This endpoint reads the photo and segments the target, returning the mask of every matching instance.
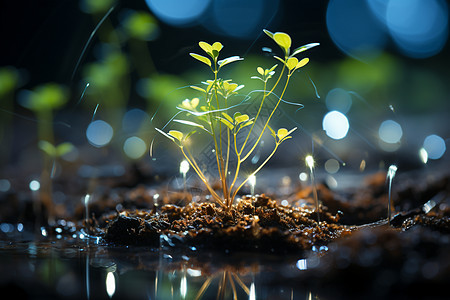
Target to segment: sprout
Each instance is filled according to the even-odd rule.
[[[280,128],[276,131],[271,128],[269,124],[283,98],[291,77],[295,71],[303,67],[309,62],[308,58],[299,59],[293,56],[318,45],[318,43],[308,44],[296,49],[290,54],[292,41],[290,35],[280,32],[272,33],[264,29],[266,34],[276,42],[284,52],[284,58],[274,57],[282,63],[283,68],[279,73],[276,81],[269,89],[268,82],[275,74],[276,64],[269,68],[257,67],[256,71],[258,75],[251,78],[262,80],[264,84],[257,114],[253,116],[236,111],[232,112],[237,105],[229,105],[233,98],[244,86],[233,82],[229,79],[225,80],[219,77],[219,72],[225,66],[231,63],[243,60],[240,56],[233,56],[223,59],[218,59],[223,46],[219,41],[212,44],[203,41],[199,42],[199,46],[205,55],[190,53],[190,56],[211,68],[213,78],[203,81],[203,87],[192,85],[189,87],[200,93],[202,97],[183,100],[178,107],[181,113],[186,113],[186,118],[172,118],[173,122],[200,130],[185,134],[177,130],[164,131],[156,127],[157,131],[178,145],[187,163],[196,173],[203,182],[214,200],[225,209],[229,210],[237,194],[248,181],[252,187],[253,194],[255,175],[262,169],[273,156],[282,142],[292,138],[292,134],[297,128],[290,129]],[[214,147],[213,151],[217,165],[218,176],[222,187],[221,195],[213,189],[206,176],[186,142],[193,134],[205,132],[211,137]],[[254,152],[264,133],[268,128],[275,141],[273,151],[244,179],[238,180],[241,167]],[[267,98],[279,85],[283,85],[281,93],[275,106],[270,107],[268,114],[263,117],[265,110],[262,109]],[[230,171],[231,160],[230,155],[236,155],[234,172]],[[281,80],[287,68],[287,80]],[[257,139],[250,139],[250,135],[255,135]],[[255,127],[257,121],[261,126]]]

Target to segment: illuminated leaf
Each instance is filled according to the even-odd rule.
[[[292,56],[298,55],[297,54],[307,50],[309,49],[320,45],[320,43],[309,43],[311,44],[304,45],[299,47],[295,49],[291,55]]]
[[[242,114],[244,115],[240,115],[236,117],[235,118],[235,122],[238,124],[249,120],[249,116],[246,114]]]
[[[267,34],[269,37],[273,39],[274,34],[271,32],[265,29],[263,29],[263,32]]]
[[[285,60],[284,60],[277,56],[274,56],[274,58],[278,60],[284,64],[285,64]]]
[[[288,68],[290,71],[296,68],[296,67],[298,63],[298,59],[294,57],[290,57],[287,61],[286,64]]]
[[[244,59],[238,56],[231,56],[233,57],[229,57],[222,60],[218,61],[218,65],[221,67],[222,67],[230,63],[237,61],[243,60]]]
[[[174,142],[175,141],[174,138],[163,131],[157,128],[154,129],[160,133]]]
[[[259,74],[264,76],[265,75],[264,70],[262,67],[257,67],[257,71]]]
[[[206,92],[207,91],[202,88],[195,86],[190,86],[190,88],[194,89],[201,92],[206,93]]]
[[[277,138],[278,136],[279,140],[281,140],[288,135],[288,130],[284,128],[280,128],[279,130],[278,128],[277,134]]]
[[[197,127],[202,129],[203,130],[204,130],[209,133],[210,133],[203,125],[190,121],[186,120],[174,119],[173,121],[181,124]],[[169,133],[170,135],[170,132]]]
[[[298,69],[304,66],[309,62],[309,58],[305,58],[303,59],[299,62],[297,64],[295,68],[296,69]]]
[[[181,142],[183,138],[183,133],[179,131],[175,130],[171,130],[168,132],[168,136],[169,135],[175,138]]]
[[[257,76],[252,76],[251,79],[258,79],[264,82],[265,81],[261,78]]]
[[[222,114],[229,122],[233,123],[234,122],[232,117],[225,112],[222,112]]]
[[[193,98],[190,102],[191,106],[195,109],[198,105],[199,103],[199,98]]]
[[[276,32],[273,36],[273,38],[278,45],[284,50],[286,55],[289,55],[289,51],[292,42],[290,37],[288,34],[280,32]]]
[[[190,53],[191,56],[200,61],[211,67],[211,62],[208,58],[194,53]]]
[[[234,128],[234,125],[226,119],[222,118],[220,118],[220,121],[224,124],[231,130],[235,129]]]
[[[212,56],[212,51],[213,49],[211,45],[205,42],[201,41],[200,43],[199,41],[199,46],[208,54]]]
[[[215,51],[220,52],[223,47],[223,46],[220,42],[216,42],[211,46],[213,47],[211,47],[213,51]]]

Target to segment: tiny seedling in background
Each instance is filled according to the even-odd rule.
[[[288,34],[280,32],[273,33],[267,30],[263,30],[283,51],[283,58],[274,56],[282,66],[278,76],[274,84],[270,86],[269,81],[274,77],[278,64],[266,69],[260,66],[256,68],[258,75],[251,77],[262,81],[263,85],[262,96],[256,116],[251,116],[237,112],[230,112],[237,106],[231,103],[233,97],[245,86],[233,83],[231,79],[220,79],[219,74],[223,67],[229,64],[243,60],[240,56],[233,56],[223,59],[218,59],[223,46],[220,42],[209,44],[205,42],[199,42],[200,48],[204,51],[204,55],[193,53],[189,54],[194,58],[207,66],[212,73],[213,78],[205,81],[202,86],[190,86],[201,95],[197,98],[184,100],[177,108],[186,114],[186,119],[173,119],[172,121],[193,129],[186,132],[175,130],[164,131],[156,127],[157,131],[175,143],[180,149],[184,157],[203,182],[213,198],[219,205],[228,210],[230,209],[239,190],[261,170],[273,156],[281,143],[291,138],[291,134],[296,128],[290,130],[283,128],[275,130],[268,125],[282,100],[294,72],[303,67],[309,62],[308,58],[299,59],[295,56],[320,44],[316,43],[301,46],[291,52],[291,39]],[[213,188],[190,149],[190,137],[199,132],[203,132],[210,136],[214,145],[214,152],[218,175],[221,185],[222,195],[218,194]],[[239,184],[238,180],[239,174],[244,163],[256,149],[264,133],[268,128],[274,140],[274,148],[264,161]],[[281,85],[282,91],[274,107],[270,109],[269,115],[261,122],[265,100]],[[233,175],[230,157],[233,153],[236,157]],[[254,126],[259,120],[262,124],[262,129]],[[243,142],[238,144],[238,136],[244,137]],[[255,135],[256,139],[251,142],[250,135]],[[286,73],[286,79],[283,85],[281,80]]]

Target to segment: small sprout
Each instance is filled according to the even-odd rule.
[[[392,182],[398,168],[394,165],[391,165],[388,170],[387,174],[387,178],[389,181],[388,200],[388,223],[390,226],[391,214],[391,198]]]
[[[289,131],[287,129],[283,128],[281,128],[277,131],[276,136],[278,140],[277,144],[278,143],[279,144],[284,141],[293,137],[289,135],[298,128],[296,127]]]

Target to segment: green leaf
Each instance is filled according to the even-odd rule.
[[[219,64],[220,68],[230,63],[237,61],[243,60],[244,59],[238,56],[231,56],[233,57],[229,57],[222,60],[218,61],[218,66]]]
[[[42,140],[40,142],[39,140],[38,146],[40,149],[48,155],[52,157],[56,157],[57,155],[56,147],[48,141]]]
[[[181,124],[197,127],[202,129],[209,133],[210,133],[203,125],[190,121],[186,120],[174,119],[173,121]]]
[[[71,143],[67,142],[59,144],[56,148],[56,154],[59,158],[60,157],[72,151],[76,147]]]
[[[208,58],[194,53],[190,53],[191,56],[200,61],[211,67],[211,62]]]
[[[298,59],[295,57],[291,57],[287,60],[286,65],[290,71],[296,68],[296,67],[298,63]]]
[[[257,76],[252,76],[251,79],[258,79],[264,82],[265,81],[261,78]]]
[[[275,64],[273,67],[268,70],[267,69],[267,73],[270,73],[274,71],[278,65],[279,64]]]
[[[242,114],[244,115],[240,115],[236,117],[235,118],[235,122],[238,124],[249,120],[249,116],[246,114]]]
[[[284,60],[277,56],[274,56],[274,58],[278,60],[284,64],[285,64],[285,60]]]
[[[292,56],[298,55],[297,54],[305,51],[312,48],[320,45],[320,43],[309,43],[311,44],[307,44],[299,47],[295,49],[291,55]]]
[[[274,34],[271,32],[265,29],[263,29],[263,32],[271,38],[273,39]]]
[[[183,139],[183,133],[179,131],[175,130],[171,130],[168,132],[168,136],[169,135],[175,138],[181,142]]]
[[[309,58],[305,58],[303,59],[299,62],[297,64],[295,68],[296,69],[298,69],[304,66],[309,62]]]
[[[227,120],[228,119],[220,118],[220,121],[224,124],[231,130],[233,130],[234,129],[234,125]]]
[[[290,37],[288,34],[281,32],[276,32],[273,36],[273,38],[278,45],[284,50],[286,55],[289,55],[289,51],[292,42]]]
[[[195,86],[191,86],[189,87],[195,90],[205,93],[206,93],[206,90],[202,88]]]
[[[236,118],[242,115],[240,112],[236,112],[233,116],[233,119],[236,120]]]
[[[223,45],[219,42],[215,42],[214,44],[213,42],[212,49],[213,50],[220,52],[223,47]]]
[[[174,142],[175,142],[174,138],[163,131],[157,128],[154,129],[160,133]]]
[[[246,123],[241,126],[241,128],[248,126],[254,123],[254,120],[252,119],[246,122]]]
[[[233,123],[234,122],[232,117],[225,112],[222,112],[222,114],[229,122]]]
[[[205,42],[201,41],[200,40],[199,45],[205,52],[211,56],[212,56],[212,51],[213,49],[211,45]]]
[[[280,128],[279,130],[278,128],[277,134],[276,134],[279,139],[280,140],[281,140],[287,136],[288,134],[288,130],[284,128]]]
[[[259,74],[264,76],[265,75],[264,70],[262,67],[257,67],[257,71]]]

